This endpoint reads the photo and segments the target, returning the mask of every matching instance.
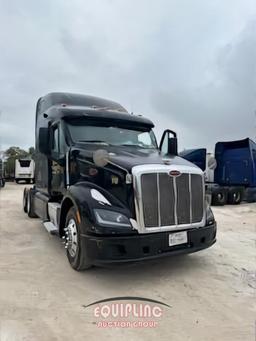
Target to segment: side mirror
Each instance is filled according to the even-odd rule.
[[[164,154],[173,155],[178,155],[178,149],[177,136],[176,132],[173,131],[168,129],[169,130],[165,130],[162,136],[160,144],[160,149]],[[169,135],[172,134],[172,136]]]
[[[178,151],[177,138],[175,137],[169,137],[168,140],[168,154],[173,155],[178,155]]]
[[[50,153],[49,138],[49,129],[47,128],[40,128],[39,131],[39,141],[38,145],[40,153],[47,155],[51,154]]]

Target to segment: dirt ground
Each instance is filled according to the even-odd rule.
[[[121,338],[125,340],[189,340],[206,341],[210,340],[251,341],[256,340],[256,274],[256,203],[213,208],[218,224],[218,241],[213,247],[192,255],[167,258],[136,265],[111,268],[94,268],[89,271],[79,273],[72,270],[67,261],[64,248],[59,238],[49,235],[42,225],[39,219],[30,219],[21,211],[23,186],[7,183],[5,188],[0,190],[0,341],[40,340],[117,340]],[[83,306],[95,301],[116,296],[139,296],[163,301],[172,307],[163,310],[163,315],[156,328],[110,328],[100,329],[96,324],[92,309]]]

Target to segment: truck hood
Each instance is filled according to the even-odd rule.
[[[159,150],[125,146],[126,147],[112,146],[108,146],[97,144],[89,144],[81,143],[73,147],[71,152],[75,154],[79,158],[85,159],[92,162],[93,153],[97,150],[102,149],[106,150],[110,155],[110,161],[120,166],[130,172],[131,172],[132,167],[139,165],[148,164],[167,164],[164,160],[168,159],[168,164],[173,165],[178,165],[187,166],[198,169],[194,164],[178,156],[165,156],[161,154]]]

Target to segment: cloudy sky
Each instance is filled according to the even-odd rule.
[[[126,107],[129,111],[145,115],[153,120],[156,126],[155,131],[158,137],[163,129],[170,128],[178,131],[180,149],[205,146],[212,150],[216,141],[237,139],[256,136],[256,0],[80,0],[46,0],[42,1],[26,0],[0,0],[0,136],[2,149],[13,144],[26,148],[34,144],[34,121],[36,100],[41,96],[52,91],[65,91],[89,94],[116,100]]]

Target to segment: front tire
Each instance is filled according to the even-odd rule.
[[[71,207],[66,217],[65,230],[65,236],[67,252],[67,257],[71,266],[74,270],[81,271],[87,269],[89,269],[92,265],[88,259],[86,255],[85,244],[81,236],[81,227],[82,229],[81,223],[78,222],[75,207]]]
[[[28,195],[28,191],[25,187],[23,193],[23,210],[26,214],[27,212],[27,205]]]
[[[36,218],[38,217],[35,212],[34,209],[34,205],[31,192],[29,189],[27,192],[27,213],[30,218]]]

